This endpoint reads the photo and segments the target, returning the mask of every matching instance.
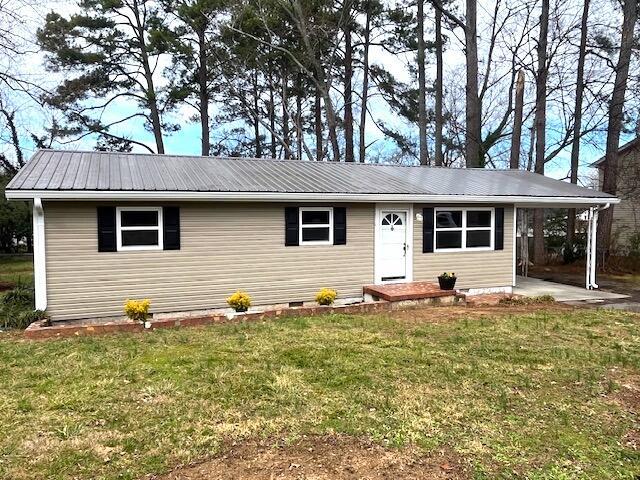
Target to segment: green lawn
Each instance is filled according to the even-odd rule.
[[[33,259],[32,255],[0,255],[0,284],[4,284],[8,283],[12,284],[19,283],[33,283]]]
[[[633,405],[623,402],[625,389],[640,385],[640,316],[594,310],[544,310],[485,318],[466,318],[463,308],[441,312],[459,312],[460,318],[435,323],[394,319],[389,316],[329,316],[283,320],[257,324],[231,325],[36,342],[22,340],[17,333],[0,334],[0,477],[8,479],[45,478],[137,478],[220,453],[224,441],[320,433],[342,433],[369,438],[393,449],[412,444],[427,452],[442,448],[452,449],[469,466],[473,478],[635,478],[640,472],[640,453],[623,439],[639,429]]]

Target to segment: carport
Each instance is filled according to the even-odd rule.
[[[529,250],[528,243],[528,209],[537,208],[587,209],[587,238],[585,280],[585,290],[592,290],[599,289],[596,279],[597,265],[597,227],[600,212],[612,207],[612,204],[620,202],[617,198],[613,199],[600,199],[596,204],[596,199],[587,197],[559,198],[555,201],[551,201],[547,203],[537,205],[525,204],[516,204],[514,211],[514,222],[517,226],[514,230],[514,278],[515,290],[543,288],[528,278]],[[516,252],[517,231],[521,231],[520,253]],[[520,258],[521,264],[518,272],[518,258]],[[569,288],[579,288],[565,285]],[[562,284],[553,284],[563,286]]]

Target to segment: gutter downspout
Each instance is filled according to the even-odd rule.
[[[35,309],[45,311],[47,307],[46,263],[45,248],[45,228],[44,211],[41,198],[34,198],[33,203],[33,235],[34,267]]]
[[[586,289],[598,289],[599,287],[596,282],[597,260],[597,225],[599,216],[599,212],[606,210],[610,207],[610,202],[601,207],[590,207],[589,211],[588,222],[589,220],[588,229],[587,262],[587,270],[586,274],[587,278],[586,285]]]

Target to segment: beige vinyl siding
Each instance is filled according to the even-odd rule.
[[[640,172],[640,149],[634,148],[621,155],[619,160],[618,181],[618,196],[622,199],[619,204],[612,206],[613,211],[612,235],[618,247],[627,248],[631,238],[635,234],[640,233],[640,193],[638,188]],[[602,186],[603,176],[603,171],[601,167],[599,174],[600,186]]]
[[[164,312],[207,309],[226,306],[225,298],[237,289],[247,290],[256,305],[312,300],[320,287],[336,288],[341,298],[362,296],[362,286],[373,282],[374,204],[347,205],[347,245],[284,246],[284,204],[238,203],[180,203],[181,231],[181,249],[176,251],[97,252],[97,223],[95,203],[45,202],[45,221],[48,312],[54,320],[59,319],[122,315],[122,303],[128,298],[148,298],[152,300],[152,312]]]
[[[458,278],[456,288],[483,288],[511,286],[513,281],[513,206],[506,206],[504,214],[504,250],[473,252],[469,251],[422,253],[423,239],[421,222],[414,222],[414,265],[413,276],[415,281],[437,281],[437,276],[444,272],[455,272]],[[426,207],[438,207],[442,205],[428,205],[416,204],[414,208],[415,213],[422,213],[422,209]],[[478,207],[481,205],[467,205],[466,207]]]

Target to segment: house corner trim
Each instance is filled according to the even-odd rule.
[[[44,211],[41,198],[34,198],[33,205],[33,244],[35,301],[35,309],[45,311],[47,307],[46,263],[45,250],[45,226]]]

